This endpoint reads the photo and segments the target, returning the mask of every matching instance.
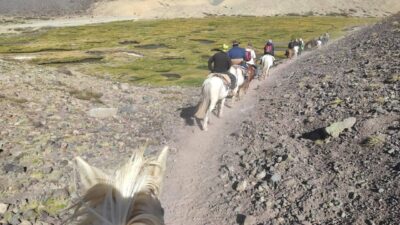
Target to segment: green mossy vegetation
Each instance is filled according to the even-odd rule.
[[[21,211],[33,210],[37,213],[40,214],[43,210],[53,216],[57,215],[62,210],[66,208],[69,204],[69,200],[62,198],[49,198],[43,201],[35,200],[31,201],[27,204],[21,207]]]
[[[4,55],[11,54],[37,54],[32,63],[58,66],[67,64],[87,74],[114,79],[124,82],[133,82],[139,84],[196,86],[201,84],[207,73],[207,59],[214,53],[213,49],[219,48],[223,43],[229,44],[235,39],[240,41],[244,47],[248,42],[253,43],[259,56],[266,40],[273,39],[276,44],[277,56],[282,58],[288,41],[292,38],[302,38],[306,41],[319,36],[328,31],[332,38],[339,37],[350,27],[373,23],[377,20],[373,18],[330,17],[309,17],[293,16],[291,17],[212,17],[193,19],[127,21],[72,27],[44,29],[35,32],[16,35],[6,35],[0,36],[0,52]],[[164,73],[177,75],[171,77]]]

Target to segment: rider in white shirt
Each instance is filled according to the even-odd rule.
[[[251,66],[254,67],[255,75],[255,77],[258,77],[258,69],[256,63],[256,54],[254,50],[253,45],[250,43],[248,43],[248,45],[246,49],[245,50],[250,52],[251,54],[251,59],[248,61],[246,63]]]
[[[250,43],[248,43],[248,45],[245,50],[250,52],[251,54],[251,58],[248,62],[247,60],[247,64],[251,65],[255,67],[256,58],[256,54],[253,48],[253,45]]]

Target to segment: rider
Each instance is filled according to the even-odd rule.
[[[304,45],[305,45],[303,40],[301,37],[299,40],[299,53],[297,54],[301,55],[301,54],[304,50]]]
[[[288,44],[288,58],[291,59],[292,59],[292,58],[294,55],[294,40],[291,40]]]
[[[230,77],[231,81],[230,89],[234,89],[236,86],[236,76],[229,72],[229,70],[231,66],[232,65],[231,60],[227,53],[226,53],[229,47],[225,44],[223,44],[222,47],[219,51],[209,58],[208,63],[208,69],[213,73],[222,73],[226,74]]]
[[[256,54],[253,47],[252,43],[248,43],[247,48],[245,50],[251,53],[250,54],[251,57],[249,61],[247,61],[247,64],[252,65],[254,68],[255,66]]]
[[[265,44],[264,49],[264,54],[268,54],[274,56],[274,45],[271,39]]]
[[[249,42],[245,50],[247,51],[245,52],[250,52],[250,56],[251,56],[249,61],[247,61],[247,64],[253,67],[255,72],[257,72],[256,58],[256,54],[254,50],[254,48],[252,44],[252,43]]]
[[[232,43],[232,48],[228,51],[228,55],[231,59],[232,65],[240,65],[244,66],[245,63],[243,64],[245,57],[245,49],[244,49],[240,47],[239,46],[240,43],[238,41],[234,40]]]

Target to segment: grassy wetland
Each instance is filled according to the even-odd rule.
[[[142,85],[147,84],[158,86],[168,85],[197,86],[201,84],[207,72],[207,60],[222,43],[230,44],[233,39],[239,40],[243,48],[248,41],[254,44],[257,54],[261,53],[263,45],[267,39],[273,39],[276,44],[278,58],[282,57],[288,41],[292,38],[297,38],[301,37],[306,41],[316,37],[325,32],[329,32],[332,39],[341,36],[351,27],[369,24],[375,22],[375,18],[325,17],[208,17],[199,19],[181,19],[113,22],[109,23],[72,27],[56,28],[44,28],[37,31],[32,31],[0,36],[0,58],[23,58],[34,64],[62,67],[95,76],[113,79],[123,82],[131,82]]]

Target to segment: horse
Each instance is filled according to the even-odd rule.
[[[145,146],[135,152],[128,162],[118,169],[111,176],[104,173],[101,170],[91,166],[80,157],[76,157],[76,166],[78,169],[82,184],[85,189],[85,194],[81,197],[77,203],[67,209],[74,209],[74,214],[63,223],[68,225],[75,220],[82,225],[164,225],[164,220],[163,209],[159,200],[159,196],[161,189],[161,185],[166,166],[167,153],[168,147],[164,147],[157,158],[144,157]]]
[[[324,43],[320,40],[317,40],[317,48],[321,48],[322,47],[322,43]]]
[[[209,116],[219,102],[218,117],[222,117],[223,111],[223,107],[225,103],[225,100],[228,95],[229,91],[229,87],[224,84],[224,80],[218,76],[214,76],[213,77],[211,73],[206,80],[202,83],[201,99],[197,107],[197,110],[194,116],[198,119],[203,119],[202,128],[206,132],[208,129]]]
[[[263,79],[264,80],[268,75],[269,77],[269,71],[271,66],[272,66],[275,59],[275,57],[271,55],[267,54],[265,54],[265,55],[261,57],[262,74],[261,75],[259,78],[259,80]]]
[[[245,79],[245,75],[244,77],[245,72],[244,68],[240,65],[233,65],[232,67],[231,65],[229,72],[235,75],[236,79],[236,89],[235,87],[232,91],[232,104],[235,102],[236,98],[237,97],[240,101],[242,91],[244,91],[245,85],[244,87]]]
[[[211,113],[218,103],[218,117],[222,117],[223,113],[223,109],[225,102],[230,90],[228,86],[224,84],[224,80],[220,77],[213,74],[209,74],[207,79],[202,83],[201,99],[197,107],[197,110],[194,116],[198,119],[202,119],[202,129],[207,132],[208,128],[208,125]],[[231,66],[229,72],[235,75],[236,79],[236,87],[232,91],[233,96],[232,101],[234,102],[236,94],[240,94],[240,88],[244,81],[243,70],[238,66]]]
[[[313,39],[309,41],[305,44],[305,49],[309,50],[313,49],[317,47],[317,39]]]
[[[245,80],[242,86],[243,86],[243,90],[244,94],[246,94],[251,82],[254,78],[255,77],[256,69],[253,65],[249,64],[248,63],[247,75],[247,79],[245,79]]]

